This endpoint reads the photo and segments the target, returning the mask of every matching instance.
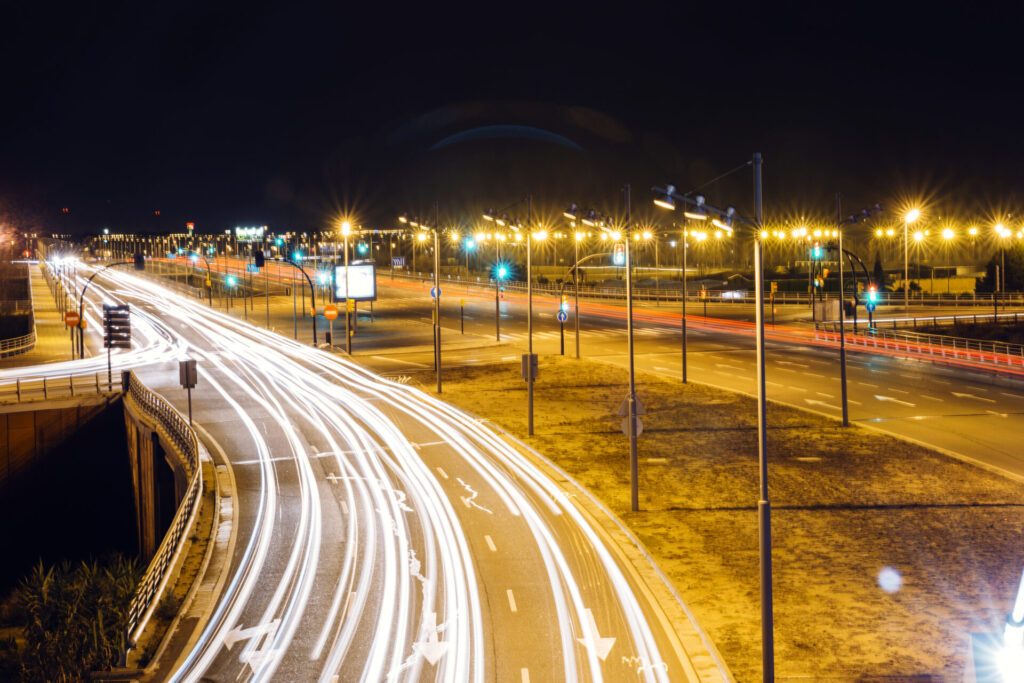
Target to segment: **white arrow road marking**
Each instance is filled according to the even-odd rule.
[[[460,496],[460,498],[466,507],[469,508],[475,507],[489,514],[493,514],[493,512],[475,502],[476,497],[480,495],[460,478],[456,479],[471,495],[468,497]]]
[[[439,659],[445,654],[449,646],[449,643],[438,639],[438,628],[436,624],[436,613],[430,612],[427,616],[424,622],[423,628],[427,633],[427,639],[426,643],[418,642],[413,644],[413,650],[421,655],[432,665],[436,664]]]
[[[816,399],[804,398],[805,402],[811,405],[816,405],[829,408],[836,408],[832,404]]]
[[[245,629],[236,627],[228,632],[224,637],[224,644],[230,651],[236,642],[254,637],[264,633],[275,634],[281,619],[276,619],[268,623],[258,625]]]
[[[951,392],[952,395],[961,398],[970,398],[986,402],[995,403],[996,401],[992,399],[982,397],[969,393]]]
[[[879,395],[874,395],[875,398],[880,401],[886,401],[908,406],[911,407],[916,407],[916,404],[904,401],[891,397]]]
[[[586,608],[582,616],[582,624],[584,632],[584,637],[577,638],[577,641],[592,651],[604,662],[609,652],[615,641],[615,637],[600,637],[597,629],[595,620],[591,609]]]

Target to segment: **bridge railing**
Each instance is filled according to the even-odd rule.
[[[938,359],[948,359],[990,364],[995,368],[1000,366],[1024,368],[1024,346],[1005,342],[969,339],[943,335],[925,334],[899,329],[869,328],[865,331],[853,334],[846,332],[845,343],[849,346],[900,351],[919,357],[926,356]],[[839,338],[838,323],[815,323],[816,338],[837,342]]]
[[[138,586],[129,608],[127,628],[129,647],[135,642],[147,623],[166,584],[187,536],[187,532],[194,520],[202,487],[202,480],[199,462],[199,449],[197,437],[187,420],[164,399],[146,388],[132,372],[126,372],[124,381],[126,394],[146,413],[157,420],[166,434],[180,450],[185,459],[186,469],[189,481],[188,488],[161,543]]]
[[[26,380],[18,378],[12,383],[0,385],[0,403],[19,403],[24,401],[64,399],[90,395],[100,395],[122,391],[120,379],[108,382],[106,372],[102,373],[78,373],[56,376],[50,376]]]
[[[0,357],[5,357],[15,355],[26,352],[34,348],[36,341],[36,333],[34,329],[26,335],[5,339],[0,342]]]

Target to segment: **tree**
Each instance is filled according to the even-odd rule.
[[[1005,249],[1005,255],[997,249],[986,265],[985,276],[976,279],[976,292],[993,292],[997,290],[996,271],[998,266],[1000,272],[1005,261],[1005,274],[1000,273],[1000,280],[1005,281],[1005,290],[1011,292],[1017,292],[1024,291],[1024,245],[1016,243]]]
[[[876,252],[876,256],[872,272],[872,278],[874,283],[881,289],[886,289],[886,277],[885,272],[882,266],[880,255]]]

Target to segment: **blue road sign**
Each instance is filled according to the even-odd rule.
[[[437,297],[439,292],[439,288],[435,287],[431,287],[430,294],[432,298],[436,298]]]
[[[560,310],[557,315],[558,320],[563,323],[566,322],[567,318],[568,317],[566,312],[561,310]]]
[[[392,257],[392,267],[405,267],[405,257],[399,257]]]
[[[259,273],[260,269],[257,265],[253,263],[249,263],[248,265],[247,263],[247,272],[252,273]]]

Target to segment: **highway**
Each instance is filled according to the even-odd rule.
[[[994,374],[988,371],[902,358],[891,352],[867,353],[848,347],[848,402],[850,421],[946,451],[1024,479],[1024,456],[1018,444],[1024,425],[1024,378]],[[766,356],[767,398],[836,417],[841,417],[838,347],[813,338],[806,328],[781,322],[794,318],[793,309],[784,309],[775,328],[767,327]],[[689,303],[687,314],[687,379],[750,394],[756,393],[754,338],[751,306],[711,303],[706,320],[700,304]],[[635,307],[635,356],[638,369],[681,381],[682,369],[680,303],[657,306],[642,304]],[[581,356],[627,366],[624,307],[613,303],[581,300]],[[506,293],[501,302],[502,345],[445,352],[444,364],[476,364],[519,355],[526,348],[526,296]],[[460,299],[466,302],[463,312],[466,333],[495,339],[495,313],[493,293],[467,291],[451,284],[442,300],[445,340],[459,340]],[[381,287],[375,314],[430,323],[429,292],[412,283],[396,280],[393,286]],[[547,296],[534,296],[534,350],[542,356],[561,352],[556,300]],[[415,361],[423,368],[432,363],[429,354],[371,358],[364,361],[382,372],[409,371]],[[564,331],[566,356],[575,355],[574,321],[571,312]]]
[[[696,672],[662,608],[564,482],[555,482],[537,463],[485,424],[420,391],[384,379],[342,358],[267,332],[129,273],[108,271],[90,287],[86,311],[91,349],[96,350],[100,301],[130,303],[136,347],[114,354],[114,368],[132,368],[148,386],[185,412],[185,393],[177,384],[177,360],[197,357],[201,379],[192,396],[196,429],[218,463],[228,467],[236,502],[227,581],[195,643],[174,662],[172,680],[436,680],[441,681],[644,680],[697,680]],[[0,381],[105,370],[106,358],[100,356],[1,373]]]

